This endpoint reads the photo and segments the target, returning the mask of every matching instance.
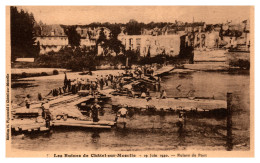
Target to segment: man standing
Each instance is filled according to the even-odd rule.
[[[47,99],[44,103],[42,103],[43,117],[45,120],[50,114],[50,110],[49,112],[50,105]]]
[[[123,123],[125,129],[126,125],[125,119],[127,114],[128,114],[128,110],[125,108],[128,106],[123,106],[122,108],[118,110],[116,119],[115,119],[117,122],[118,118],[119,117],[123,118]]]
[[[28,93],[25,99],[25,105],[27,109],[30,109],[30,103],[31,105],[30,96]]]
[[[98,114],[98,109],[100,109],[100,106],[99,105],[95,103],[96,104],[93,104],[91,108],[92,112],[93,123],[94,122],[98,122],[99,121]]]

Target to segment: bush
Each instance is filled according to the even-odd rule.
[[[58,75],[59,74],[58,70],[54,69],[56,70],[53,70],[53,75]]]
[[[47,76],[49,75],[45,72],[43,72],[42,71],[41,76]]]
[[[231,66],[235,67],[239,67],[240,69],[244,69],[249,70],[250,68],[250,61],[246,60],[239,59],[236,61],[232,61],[228,64]]]
[[[22,72],[21,78],[22,76],[22,78],[26,78],[27,77],[27,73],[26,72]]]

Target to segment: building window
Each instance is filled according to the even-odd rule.
[[[140,47],[141,43],[141,38],[137,38],[136,41],[136,45],[139,45]]]

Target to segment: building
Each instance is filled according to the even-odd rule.
[[[64,30],[60,25],[46,25],[40,24],[42,25],[37,25],[35,28],[36,39],[36,43],[40,45],[40,54],[47,54],[47,53],[52,51],[57,52],[63,47],[68,46],[68,37],[65,35]]]
[[[226,42],[227,45],[225,46],[228,48],[239,48],[243,47],[243,50],[249,50],[250,44],[250,24],[249,20],[245,20],[240,23],[237,24],[233,24],[232,22],[229,22],[223,25],[223,30],[221,33],[222,40]]]
[[[110,38],[110,34],[111,32],[108,28],[104,27],[93,28],[89,27],[84,27],[78,26],[76,29],[77,33],[81,36],[80,42],[80,46],[83,47],[94,47],[96,46],[96,42],[98,39],[100,35],[101,30],[103,30],[104,33],[106,37],[106,39],[108,39]]]
[[[194,34],[194,48],[201,49],[208,48],[212,49],[213,48],[218,48],[219,46],[220,39],[219,34],[219,32],[212,30],[214,31],[202,32],[198,32]]]
[[[175,56],[179,54],[180,48],[180,36],[175,34],[176,35],[155,35],[157,36],[149,35],[127,35],[121,32],[118,36],[118,40],[120,40],[127,50],[132,50],[139,51],[141,56],[145,56],[149,55],[152,57],[159,54],[169,54],[167,55]]]

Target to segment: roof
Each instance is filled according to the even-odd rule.
[[[60,25],[54,24],[52,25],[39,25],[34,28],[35,30],[36,36],[66,36],[64,30]]]
[[[88,38],[90,39],[94,37],[100,33],[98,32],[102,29],[105,29],[103,30],[108,32],[107,34],[111,32],[110,29],[109,29],[105,27],[99,27],[92,29],[89,27],[82,27],[78,26],[76,29],[76,30],[78,33],[79,35],[80,33],[81,38]]]

